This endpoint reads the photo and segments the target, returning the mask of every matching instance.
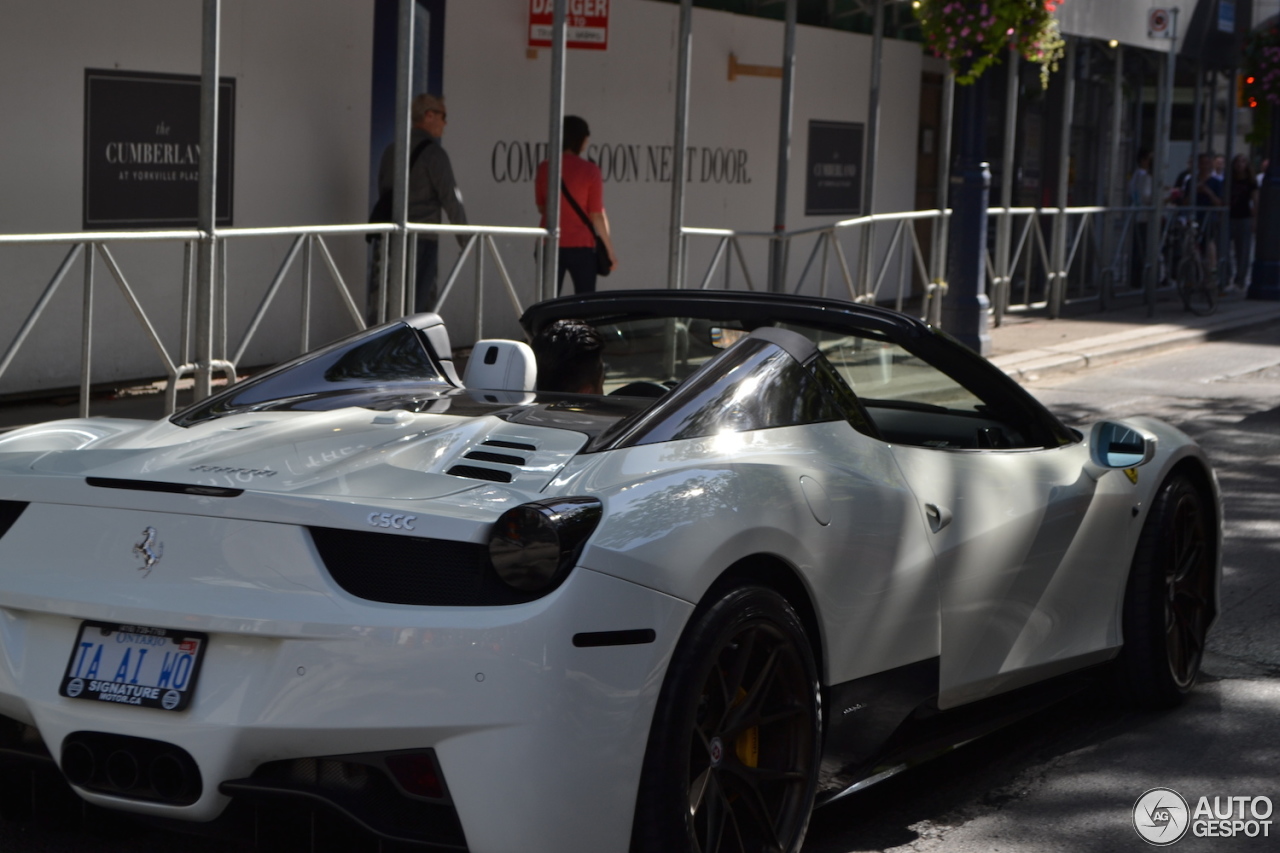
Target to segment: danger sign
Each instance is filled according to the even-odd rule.
[[[1148,34],[1150,38],[1175,38],[1175,31],[1176,9],[1152,8],[1149,13],[1148,24]]]
[[[608,49],[609,0],[566,0],[566,40],[568,48],[602,50]],[[550,47],[553,27],[553,0],[529,0],[529,47]]]

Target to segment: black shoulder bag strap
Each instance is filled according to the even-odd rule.
[[[587,215],[569,192],[566,184],[562,179],[561,184],[562,192],[566,199],[569,201],[570,205],[596,239],[599,239],[593,224]]]
[[[417,155],[420,155],[422,151],[426,151],[426,146],[429,146],[431,142],[431,137],[427,137],[415,145],[408,155],[408,169],[411,173],[413,169],[413,164],[417,163]]]
[[[392,193],[380,193],[371,212],[369,222],[376,222],[387,221],[391,214],[390,210]],[[417,144],[412,150],[408,169],[411,171],[422,152],[434,141],[429,137]],[[366,235],[366,239],[372,239],[377,235]]]

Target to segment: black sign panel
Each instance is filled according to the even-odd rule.
[[[856,215],[861,213],[864,124],[811,120],[809,124],[808,152],[806,171],[805,215]]]
[[[200,77],[196,76],[85,69],[85,119],[83,191],[83,227],[87,230],[118,228],[170,228],[193,227],[197,224],[199,156]],[[220,78],[216,194],[216,225],[232,225],[233,150],[235,103],[235,79]]]

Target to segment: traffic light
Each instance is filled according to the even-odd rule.
[[[1257,108],[1259,102],[1253,92],[1253,88],[1256,82],[1256,77],[1252,75],[1237,74],[1237,107]]]

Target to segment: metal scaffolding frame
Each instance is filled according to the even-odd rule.
[[[215,226],[217,112],[221,0],[203,0],[200,135],[202,151],[199,179],[198,239],[194,294],[194,360],[197,398],[209,395],[214,364],[218,238]],[[414,0],[399,0],[394,184],[392,205],[395,228],[390,234],[389,279],[385,290],[388,315],[405,314],[410,287],[412,227],[408,221],[408,177]],[[669,229],[668,287],[684,286],[684,211],[692,36],[692,0],[681,0],[674,130],[674,172]],[[785,1],[783,58],[780,103],[774,227],[775,238],[770,242],[769,289],[784,290],[789,241],[785,239],[795,77],[797,0]],[[875,215],[875,168],[879,144],[880,89],[886,4],[897,0],[859,0],[859,7],[873,18],[873,48],[869,82],[869,113],[863,215]],[[567,0],[553,0],[552,73],[548,111],[549,186],[559,185],[561,164],[556,154],[563,148]],[[540,297],[549,298],[557,289],[560,193],[549,193],[546,208],[547,234],[541,248]],[[1161,174],[1167,159],[1167,140],[1177,42],[1174,38],[1162,73],[1156,175]],[[1011,175],[1016,115],[1016,58],[1009,72],[1001,209],[1011,210]],[[950,154],[954,74],[948,74],[944,94],[938,210],[945,210]],[[1065,171],[1059,183],[1060,232],[1053,236],[1054,270],[1062,270],[1067,237],[1065,222]],[[1068,158],[1074,39],[1069,39],[1066,73],[1067,93],[1061,155],[1064,164]],[[1011,225],[1006,216],[999,224],[997,257],[1007,259]],[[868,272],[874,263],[875,245],[863,240],[860,268]],[[1153,309],[1155,257],[1149,257],[1148,296]],[[992,279],[997,288],[1009,280],[1009,269],[998,269]],[[943,251],[941,229],[935,229],[933,253]],[[1160,242],[1158,232],[1147,243],[1152,254]],[[1158,229],[1161,203],[1158,199],[1152,229]],[[1112,140],[1113,165],[1117,156],[1118,138]],[[1122,52],[1117,48],[1116,68],[1122,67]]]

